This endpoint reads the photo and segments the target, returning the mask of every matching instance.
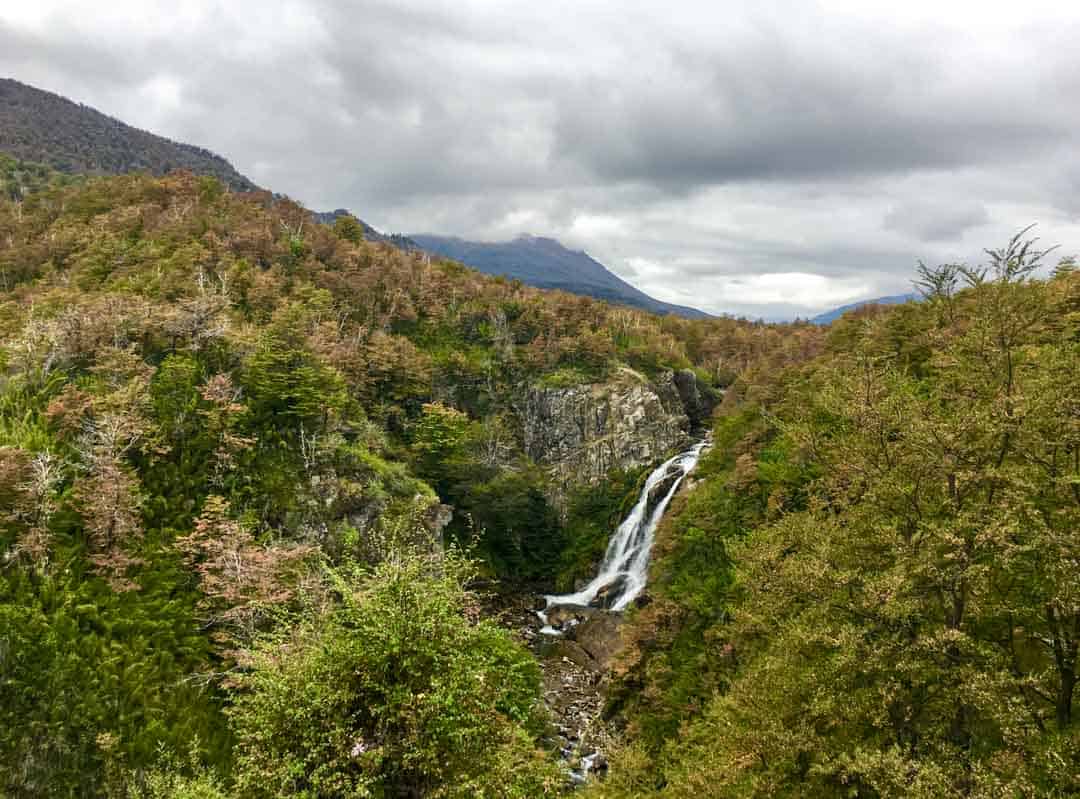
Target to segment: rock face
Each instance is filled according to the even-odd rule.
[[[437,550],[442,551],[444,544],[444,531],[453,519],[453,507],[447,504],[435,503],[428,507],[424,513],[422,519],[423,527],[430,534],[430,538]]]
[[[701,384],[692,370],[684,369],[674,373],[672,379],[686,413],[693,428],[696,429],[704,427],[720,398],[719,393],[709,386]]]
[[[548,622],[552,627],[562,630],[568,630],[588,619],[596,612],[594,608],[576,605],[560,605],[550,609],[547,613]]]
[[[600,588],[590,605],[591,607],[595,607],[607,610],[611,609],[619,597],[624,591],[628,580],[627,576],[623,574],[616,577],[609,583]]]
[[[673,373],[669,372],[653,383],[632,370],[622,369],[608,382],[559,388],[533,387],[527,391],[522,416],[525,451],[536,462],[551,467],[552,474],[563,489],[572,485],[591,484],[603,480],[611,469],[640,467],[654,463],[688,442],[691,421]]]
[[[570,656],[574,662],[593,671],[604,672],[623,647],[621,632],[622,614],[610,611],[599,605],[589,607],[566,605],[553,607],[547,614],[547,621],[550,626],[558,630],[561,637],[547,640],[552,646],[567,647],[574,650],[574,655],[560,650],[559,654]],[[583,660],[579,655],[584,655],[587,660]]]

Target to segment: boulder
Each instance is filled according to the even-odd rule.
[[[590,603],[590,607],[601,609],[608,610],[613,606],[625,588],[628,579],[626,575],[618,575],[615,579],[600,588],[597,592],[594,598]]]
[[[673,468],[651,489],[647,499],[646,510],[646,518],[649,517],[671,489],[673,485],[679,478],[681,474],[678,469]]]
[[[453,519],[453,506],[436,502],[429,506],[425,511],[422,518],[423,525],[430,534],[433,541],[436,541],[441,549],[443,542],[443,532]]]
[[[600,671],[606,669],[623,648],[621,629],[621,615],[605,612],[598,612],[577,625],[574,631],[574,639],[587,654],[595,660]]]
[[[578,667],[594,672],[598,670],[598,664],[584,649],[580,644],[573,640],[561,639],[553,644],[549,657],[564,658]]]
[[[588,619],[596,612],[594,608],[580,605],[556,605],[545,612],[549,625],[556,629],[565,631]]]
[[[702,384],[698,379],[696,374],[690,369],[677,370],[673,375],[673,382],[687,416],[693,429],[697,430],[704,427],[720,398],[719,393],[710,386]]]
[[[633,606],[638,609],[644,608],[648,606],[652,603],[652,598],[648,592],[641,592],[633,601]]]

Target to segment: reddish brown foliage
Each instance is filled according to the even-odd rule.
[[[192,532],[176,540],[176,547],[182,554],[186,564],[198,574],[203,598],[200,603],[208,624],[220,628],[217,639],[228,647],[250,639],[260,618],[270,608],[293,600],[306,571],[306,564],[316,551],[314,547],[296,544],[263,545],[257,542],[250,530],[229,516],[229,503],[220,496],[209,496]]]

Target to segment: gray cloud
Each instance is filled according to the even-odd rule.
[[[990,219],[986,207],[980,203],[959,203],[952,205],[931,201],[912,201],[891,209],[883,220],[884,228],[913,236],[925,241],[935,242],[959,240],[966,230],[988,223]]]
[[[91,16],[74,0],[47,0],[0,9],[0,72],[71,97],[158,133],[215,149],[255,180],[317,208],[348,207],[383,229],[497,238],[528,232],[554,236],[587,251],[655,296],[712,310],[774,317],[813,313],[838,302],[906,290],[916,260],[972,260],[1022,226],[1038,220],[1043,237],[1070,252],[1080,249],[1080,167],[1077,159],[1080,13],[1066,5],[1036,0],[1015,10],[917,0],[870,14],[862,2],[652,3],[620,4],[613,0],[448,4],[433,0],[299,0],[274,6],[249,2],[112,2]]]

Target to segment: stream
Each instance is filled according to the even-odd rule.
[[[611,654],[618,645],[618,625],[621,614],[643,591],[647,582],[649,560],[656,529],[679,485],[696,465],[709,442],[704,440],[664,462],[649,475],[635,505],[610,538],[604,558],[595,577],[581,589],[571,594],[543,596],[545,609],[534,611],[541,624],[537,644],[549,655],[540,662],[545,663],[545,701],[559,720],[563,757],[567,760],[571,778],[578,784],[585,782],[594,766],[605,766],[599,747],[606,734],[594,728],[602,707],[601,681]]]

